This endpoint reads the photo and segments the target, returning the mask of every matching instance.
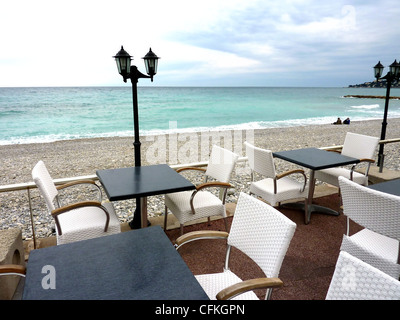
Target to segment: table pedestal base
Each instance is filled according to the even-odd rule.
[[[137,210],[135,210],[133,215],[133,219],[129,222],[129,225],[131,229],[140,229],[141,227],[141,218],[140,214],[137,213]]]
[[[340,215],[340,213],[334,210],[320,205],[312,204],[308,204],[307,211],[306,213],[305,208],[305,204],[303,203],[289,203],[281,205],[284,208],[303,210],[305,213],[305,224],[309,224],[312,212],[313,213],[320,213],[329,215],[338,216]]]

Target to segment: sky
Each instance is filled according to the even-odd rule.
[[[15,0],[0,2],[0,87],[61,86],[125,86],[112,58],[122,46],[134,58],[132,64],[145,74],[143,58],[151,46],[153,52],[160,57],[158,71],[153,83],[148,79],[139,79],[139,86],[227,86],[342,87],[374,80],[372,67],[379,61],[387,67],[396,59],[400,61],[400,2],[396,0],[327,1],[323,0],[204,0],[200,1],[182,0],[154,0],[150,1],[110,0]]]

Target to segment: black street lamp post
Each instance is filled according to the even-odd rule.
[[[390,97],[390,90],[392,83],[399,80],[400,72],[400,64],[395,60],[389,67],[389,72],[383,77],[381,77],[383,73],[384,67],[379,61],[374,67],[374,72],[376,80],[382,79],[386,79],[386,92],[385,103],[384,114],[381,131],[381,135],[380,139],[385,140],[386,135],[387,119],[388,109]],[[379,170],[381,173],[383,169],[384,155],[384,145],[383,143],[379,145],[378,162]]]
[[[149,52],[143,57],[148,76],[139,71],[136,66],[131,66],[132,57],[121,46],[121,50],[114,56],[117,64],[118,71],[123,78],[123,82],[127,82],[127,79],[131,79],[132,86],[133,108],[134,130],[134,144],[135,167],[141,167],[141,150],[140,152],[141,143],[139,139],[139,122],[138,109],[137,86],[138,80],[141,78],[150,78],[153,82],[153,77],[157,72],[158,61],[159,57],[154,54],[150,48]],[[131,228],[140,228],[141,224],[141,207],[140,198],[136,198],[136,208],[133,220],[129,224]]]

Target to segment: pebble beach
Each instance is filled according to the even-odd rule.
[[[166,162],[171,165],[202,161],[206,160],[212,145],[217,140],[222,147],[233,149],[241,156],[245,156],[243,141],[253,141],[256,146],[274,151],[288,150],[309,147],[326,147],[342,145],[347,132],[351,132],[380,137],[382,120],[370,120],[368,121],[353,122],[349,125],[318,125],[223,132],[184,133],[161,136],[148,136],[140,138],[141,143],[142,165]],[[1,170],[0,181],[1,186],[28,182],[32,181],[31,170],[40,159],[44,161],[53,179],[91,175],[95,174],[97,170],[134,166],[133,137],[115,137],[58,141],[46,143],[4,145],[0,147]],[[32,236],[27,190],[0,193],[0,230],[15,227],[23,230],[23,240],[29,240]],[[54,224],[37,189],[32,189],[31,194],[36,237],[47,237],[53,233]],[[227,202],[235,202],[240,192],[248,192],[250,177],[246,163],[238,163],[232,177],[233,188],[230,193]],[[399,142],[385,145],[385,168],[392,170],[400,170]],[[131,221],[135,206],[134,199],[113,203],[121,222]],[[160,215],[164,213],[163,196],[148,197],[148,207],[149,215]],[[388,120],[386,139],[400,138],[400,118]],[[291,169],[294,165],[278,159],[276,163],[278,173]],[[71,195],[67,197],[79,197],[79,195]],[[214,141],[209,137],[218,137]],[[195,180],[199,177],[188,177]]]

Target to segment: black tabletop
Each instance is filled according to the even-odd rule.
[[[105,299],[162,300],[170,299],[189,300],[195,299],[200,300],[208,299],[206,294],[168,238],[159,226],[129,231],[113,235],[30,251],[23,295],[23,299],[48,300],[90,299],[95,300]],[[47,287],[50,283],[54,280],[55,288],[43,288],[43,281]]]
[[[398,196],[400,196],[400,179],[394,179],[396,180],[392,180],[379,183],[367,186],[369,187],[369,188],[383,192],[391,194]]]
[[[306,148],[300,149],[276,152],[273,153],[274,157],[282,159],[299,165],[313,170],[319,170],[356,163],[360,162],[360,160],[352,157],[345,156],[335,152],[331,152],[324,150],[316,148]]]
[[[157,195],[166,193],[177,192],[195,189],[195,186],[181,175],[164,163],[159,165],[122,168],[117,169],[99,170],[96,173],[100,180],[110,201],[124,200],[139,197],[145,197],[153,195]]]

